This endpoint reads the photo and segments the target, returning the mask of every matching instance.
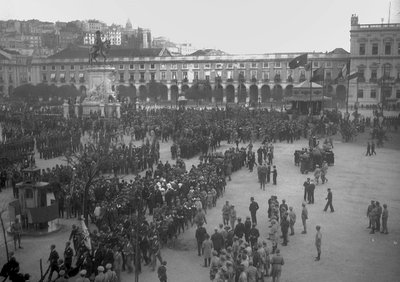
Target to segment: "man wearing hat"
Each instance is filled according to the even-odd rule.
[[[307,218],[308,220],[308,211],[306,207],[305,203],[302,203],[302,208],[303,206],[301,216],[304,230],[300,233],[302,234],[306,234],[307,233],[306,222]]]
[[[229,205],[229,201],[226,201],[226,202],[222,209],[223,224],[226,225],[230,224],[229,223],[229,219],[231,206]]]
[[[248,217],[247,215],[246,220],[244,224],[244,233],[246,242],[249,242],[249,238],[250,232],[252,225],[252,223],[249,216]]]
[[[278,282],[281,275],[282,269],[283,264],[284,266],[284,260],[282,256],[280,255],[280,251],[278,248],[275,253],[272,257],[271,262],[271,268],[272,266],[271,273],[272,279],[273,282],[277,281]]]
[[[316,168],[314,172],[314,175],[316,184],[319,184],[319,179],[321,175],[321,170],[318,164],[317,163]]]
[[[316,256],[315,261],[319,261],[320,259],[321,251],[322,235],[320,231],[321,227],[318,225],[317,224],[316,229],[315,244],[317,251],[317,258]]]
[[[71,269],[73,256],[74,254],[73,250],[71,246],[71,242],[67,240],[66,245],[64,252],[64,262],[66,270],[69,271]]]
[[[65,270],[64,271],[63,269],[59,271],[59,277],[54,281],[61,282],[68,282],[68,278],[67,278]]]
[[[231,229],[234,229],[236,220],[237,218],[237,214],[235,208],[234,204],[233,206],[232,204],[230,207],[229,222],[230,220]]]
[[[51,281],[52,276],[54,272],[58,272],[59,271],[58,262],[59,257],[58,253],[55,248],[57,247],[53,244],[52,244],[50,248],[51,249],[50,254],[48,259],[50,272],[48,277],[48,281]]]
[[[105,270],[103,266],[98,266],[97,269],[98,273],[95,278],[95,282],[105,282],[105,277],[104,270]]]
[[[161,265],[159,266],[157,271],[158,277],[160,282],[167,282],[167,271],[166,267],[167,263],[166,261],[163,261]]]
[[[290,236],[293,236],[294,234],[294,225],[296,221],[296,215],[294,211],[293,212],[293,207],[289,207],[289,214],[288,212],[289,219],[290,229],[291,231]]]
[[[112,265],[111,263],[107,263],[106,266],[105,278],[105,282],[113,282],[117,281],[117,277],[116,273],[112,270]],[[87,282],[89,281],[84,281]]]
[[[315,185],[314,180],[310,180],[310,184],[308,186],[308,203],[310,204],[314,204],[314,197]]]
[[[90,282],[90,280],[86,277],[87,273],[87,271],[88,270],[84,269],[79,272],[80,276],[80,278],[79,276],[76,280],[76,282]]]
[[[332,195],[331,188],[329,188],[327,189],[328,193],[326,200],[327,200],[326,207],[325,205],[324,211],[327,211],[328,207],[330,207],[331,212],[334,212],[334,209],[332,203],[332,197],[333,199]]]
[[[249,240],[252,248],[257,245],[257,242],[260,235],[259,231],[256,227],[256,224],[254,223],[252,223],[252,226],[249,232]]]
[[[220,254],[222,248],[224,248],[224,239],[221,233],[218,232],[218,228],[216,227],[214,230],[214,234],[212,234],[211,239],[211,240],[213,243],[214,250],[217,251],[218,254]]]
[[[242,220],[241,217],[238,217],[237,220],[238,222],[235,227],[234,232],[235,236],[239,237],[237,238],[242,238],[244,233],[245,233],[245,227],[243,222],[242,224]]]
[[[308,194],[309,188],[308,188],[310,184],[310,178],[306,178],[308,179],[303,183],[304,191],[304,201],[307,201],[308,197]]]
[[[254,201],[254,197],[252,197],[250,198],[251,204],[250,202],[249,210],[251,214],[252,223],[256,223],[257,225],[257,222],[256,213],[259,208],[259,207],[258,203]]]
[[[201,252],[202,246],[202,244],[205,239],[206,235],[207,235],[207,231],[206,230],[203,226],[203,224],[200,224],[196,230],[195,235],[197,243],[198,251],[198,256],[201,256],[202,250]]]

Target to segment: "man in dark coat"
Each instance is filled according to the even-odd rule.
[[[259,208],[258,203],[254,201],[254,197],[252,197],[250,198],[251,202],[249,208],[249,210],[251,214],[252,223],[256,223],[257,225],[257,222],[256,213]]]
[[[290,223],[289,222],[287,218],[287,215],[289,215],[285,212],[282,217],[281,220],[281,228],[283,240],[283,246],[287,246],[288,240],[288,232]]]
[[[238,238],[242,238],[244,233],[245,233],[245,228],[244,223],[241,222],[241,218],[239,216],[237,219],[238,222],[235,227],[234,231],[234,235],[238,237]]]
[[[205,239],[207,232],[205,228],[204,229],[203,224],[200,224],[196,230],[195,236],[196,238],[198,250],[198,256],[201,256],[202,254],[202,244]]]
[[[215,231],[213,235],[212,233],[211,240],[213,244],[214,250],[217,251],[218,255],[219,255],[221,251],[224,247],[224,239],[222,234],[218,232],[218,228],[215,228],[214,231]]]
[[[265,191],[266,180],[267,174],[267,168],[265,164],[261,165],[263,166],[258,166],[258,177],[260,184],[260,189],[263,189]]]
[[[314,195],[315,187],[314,180],[312,180],[311,180],[309,185],[308,183],[308,203],[310,204],[314,204]]]
[[[67,274],[70,269],[71,269],[73,256],[74,254],[73,250],[69,241],[68,242],[67,240],[66,245],[64,252],[64,264],[66,268]]]
[[[250,221],[250,217],[246,217],[246,220],[244,224],[245,235],[245,239],[249,244],[249,240],[250,232],[252,226],[252,222]]]
[[[260,235],[259,231],[256,227],[256,224],[254,223],[252,223],[252,226],[249,232],[249,239],[252,249],[255,246],[257,246],[257,242]]]
[[[326,205],[324,209],[324,211],[327,211],[329,205],[331,212],[334,212],[334,209],[332,204],[333,196],[332,198],[332,193],[330,188],[326,189],[328,190],[328,194],[326,199],[327,201]]]
[[[277,185],[277,174],[278,176],[277,170],[275,164],[273,167],[273,173],[272,171],[273,177],[273,185]]]
[[[54,272],[57,272],[57,274],[59,270],[58,263],[59,255],[55,248],[57,247],[55,245],[51,245],[51,250],[48,261],[49,262],[49,266],[50,272],[48,277],[48,281],[51,281],[52,276]]]
[[[309,189],[308,190],[310,183],[310,178],[307,178],[307,182],[306,180],[303,184],[304,190],[304,201],[307,201],[308,197],[308,193]]]

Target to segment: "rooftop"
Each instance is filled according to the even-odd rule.
[[[152,57],[171,56],[167,49],[159,48],[137,49],[124,48],[112,47],[109,52],[108,57],[112,58],[115,57]],[[89,51],[89,47],[74,46],[70,46],[57,53],[48,57],[50,59],[71,59],[88,58]]]

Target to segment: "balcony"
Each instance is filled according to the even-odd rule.
[[[171,79],[171,83],[173,83],[177,84],[178,83],[177,79]]]
[[[257,78],[253,77],[251,80],[252,83],[257,83]]]
[[[293,79],[290,75],[287,79],[288,84],[289,83],[293,83]]]
[[[130,77],[132,78],[129,78],[129,83],[134,83],[135,82],[134,78]]]
[[[301,76],[299,79],[299,83],[304,82],[306,80],[305,76]]]
[[[275,84],[276,83],[280,83],[281,81],[281,77],[279,76],[275,76],[274,79]]]
[[[52,78],[51,81],[53,83],[57,83],[57,79],[56,78]]]
[[[228,83],[232,83],[233,81],[233,79],[232,78],[228,78],[227,81]]]
[[[377,83],[378,81],[376,77],[372,78],[370,78],[369,81],[369,83]]]
[[[144,78],[140,78],[139,81],[141,83],[145,83],[146,80]]]
[[[70,83],[75,83],[76,82],[75,78],[70,78]]]
[[[66,81],[65,78],[60,78],[60,82],[63,83],[67,82]]]
[[[120,83],[124,83],[126,81],[122,78],[120,78],[119,81]]]
[[[85,79],[84,78],[80,78],[79,81],[79,83],[84,83],[85,81]]]
[[[186,78],[187,77],[183,78],[182,82],[184,83],[188,83],[188,79]]]
[[[269,82],[269,78],[265,78],[262,80],[264,83],[268,83]]]

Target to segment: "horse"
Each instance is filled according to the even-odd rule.
[[[99,46],[97,48],[94,46],[91,47],[89,51],[89,61],[90,65],[93,61],[97,62],[97,60],[96,58],[100,55],[103,57],[104,61],[105,62],[106,62],[107,56],[110,49],[111,44],[110,40],[107,39]]]

